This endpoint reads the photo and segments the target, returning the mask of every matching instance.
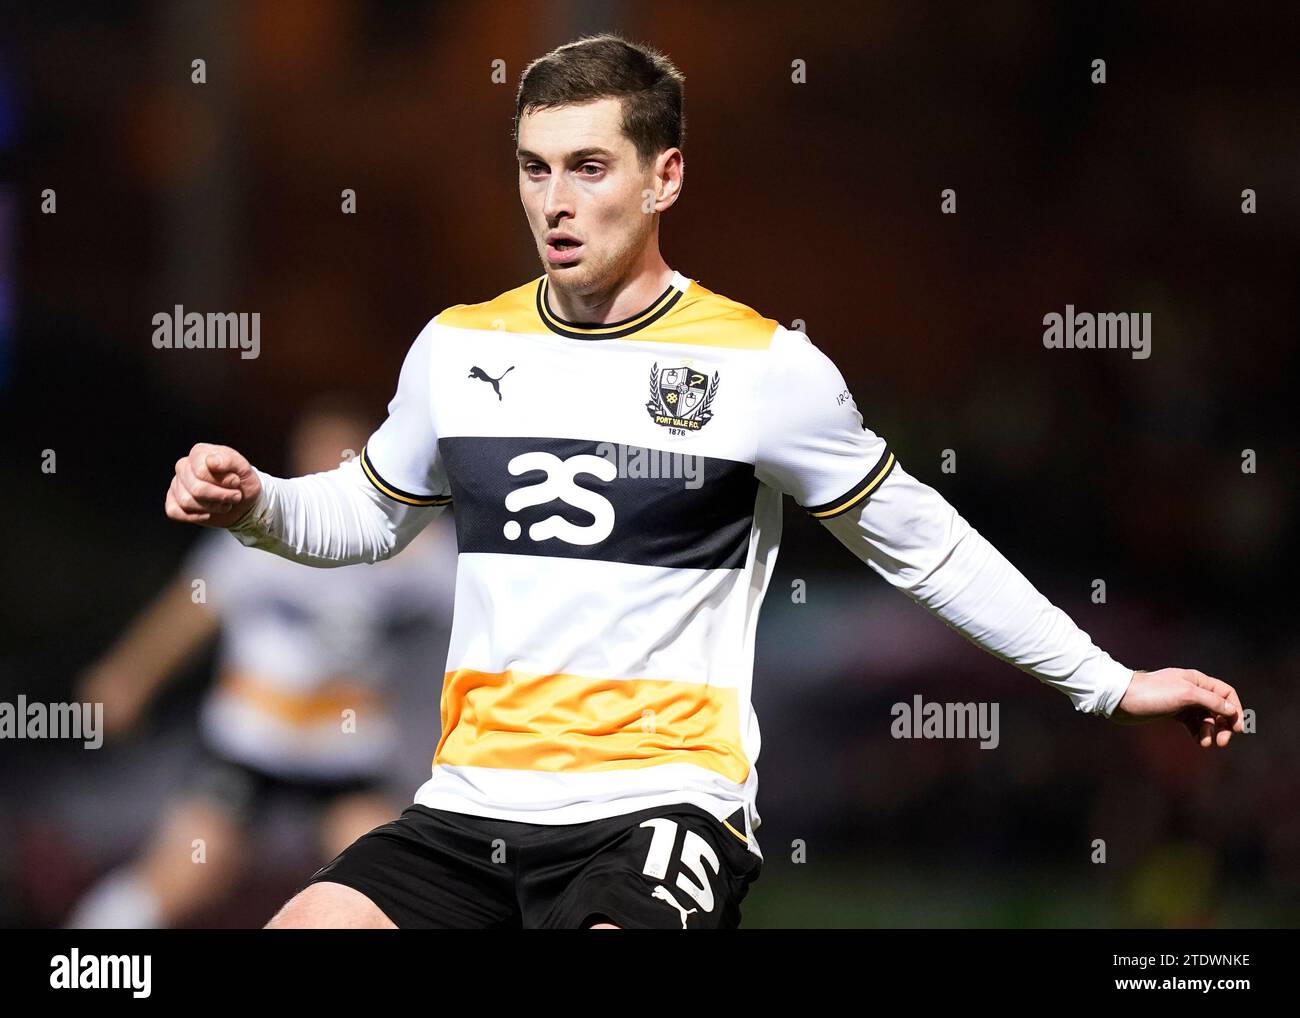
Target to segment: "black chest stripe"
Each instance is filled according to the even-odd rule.
[[[452,488],[459,551],[579,558],[676,568],[740,568],[746,560],[758,482],[752,464],[712,457],[673,455],[658,450],[585,440],[532,437],[456,437],[439,439],[439,451]]]

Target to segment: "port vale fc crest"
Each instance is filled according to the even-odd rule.
[[[652,367],[650,378],[651,397],[645,408],[656,423],[666,427],[697,431],[712,418],[713,412],[710,408],[719,384],[719,373],[715,371],[711,381],[704,373],[687,366],[658,369],[657,361]]]

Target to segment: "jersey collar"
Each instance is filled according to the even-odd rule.
[[[560,318],[550,310],[548,298],[548,278],[544,275],[539,279],[536,290],[536,302],[537,312],[542,321],[550,331],[566,337],[587,340],[619,338],[633,334],[649,326],[669,313],[685,293],[690,281],[679,272],[674,272],[673,278],[663,292],[647,307],[637,314],[616,322],[603,323],[593,322],[573,322]]]

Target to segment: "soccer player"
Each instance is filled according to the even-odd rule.
[[[517,173],[521,199],[544,274],[485,303],[452,306],[429,321],[409,349],[388,413],[357,461],[309,478],[268,477],[232,448],[200,443],[178,461],[165,506],[169,518],[230,529],[243,543],[315,565],[378,561],[397,553],[436,513],[453,506],[459,556],[453,629],[441,700],[443,726],[430,776],[401,818],[366,834],[325,867],[267,924],[271,927],[736,927],[740,902],[761,868],[755,801],[759,729],[749,700],[757,614],[775,564],[785,493],[884,578],[984,648],[1066,694],[1077,710],[1128,723],[1173,716],[1186,724],[1204,747],[1225,746],[1242,724],[1238,694],[1221,680],[1181,667],[1143,673],[1119,665],[1044,597],[934,490],[907,474],[883,439],[867,429],[838,369],[807,338],[671,269],[659,251],[660,220],[683,189],[682,76],[663,55],[608,34],[561,46],[524,71],[516,100]]]
[[[322,863],[402,809],[390,794],[393,744],[397,733],[393,681],[451,614],[455,555],[452,535],[441,524],[428,528],[402,558],[377,568],[322,572],[242,546],[214,529],[203,534],[175,577],[81,680],[80,700],[104,703],[109,736],[124,736],[134,729],[151,700],[187,659],[220,632],[214,680],[200,711],[201,759],[179,796],[169,803],[142,854],[104,875],[79,902],[66,924],[74,928],[138,928],[174,925],[198,910],[226,899],[247,866],[250,836],[269,805],[294,799],[312,808]],[[359,449],[374,422],[351,398],[329,395],[316,399],[295,425],[291,438],[293,469],[300,472],[325,471],[338,464],[344,449]],[[194,865],[192,841],[205,841],[205,865]],[[195,601],[195,580],[203,580],[204,596]]]

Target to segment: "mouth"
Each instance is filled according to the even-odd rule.
[[[578,260],[584,247],[580,241],[566,234],[550,234],[546,240],[546,258],[549,263],[555,265],[569,264]]]

